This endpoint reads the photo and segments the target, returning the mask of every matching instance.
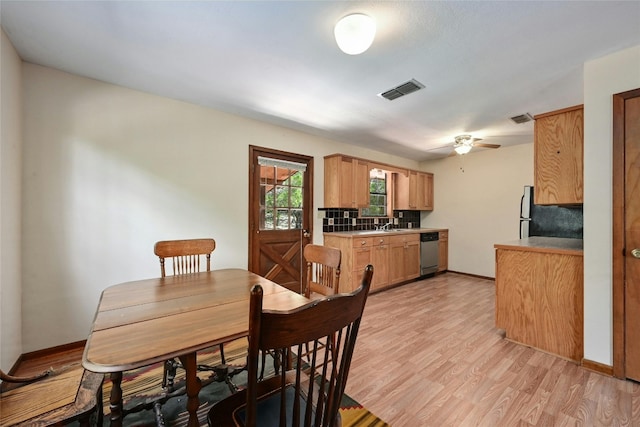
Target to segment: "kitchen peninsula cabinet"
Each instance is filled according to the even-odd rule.
[[[534,133],[534,181],[535,203],[542,205],[570,205],[583,203],[583,105],[572,107],[535,116]]]
[[[448,270],[448,231],[439,231],[438,250],[438,268],[437,272],[439,273]]]
[[[433,210],[433,174],[409,170],[407,176],[399,173],[394,176],[394,209],[399,210],[415,210],[426,211]]]
[[[403,234],[390,237],[389,247],[390,253],[389,278],[389,283],[392,285],[416,278],[420,276],[420,234]]]
[[[495,317],[496,327],[505,330],[506,338],[578,362],[583,358],[583,265],[582,240],[544,237],[531,237],[508,243],[495,245],[496,259],[496,308]]]
[[[324,206],[327,208],[362,208],[369,206],[369,166],[368,162],[364,160],[336,154],[324,157]]]

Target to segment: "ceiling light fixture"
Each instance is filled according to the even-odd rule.
[[[468,153],[471,149],[473,145],[473,138],[469,135],[460,135],[455,137],[454,149],[457,154],[462,155]]]
[[[357,13],[345,16],[335,25],[334,32],[336,41],[340,49],[345,53],[351,55],[357,55],[366,51],[371,45],[374,39],[376,31],[376,25],[374,19],[364,14]]]
[[[471,150],[472,146],[463,144],[463,145],[456,146],[454,149],[456,152],[458,154],[462,155],[467,153]]]

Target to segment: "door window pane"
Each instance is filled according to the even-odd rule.
[[[260,216],[260,230],[285,230],[302,228],[303,189],[304,169],[296,168],[295,164],[289,162],[285,163],[264,164],[260,166],[260,205],[261,209]]]

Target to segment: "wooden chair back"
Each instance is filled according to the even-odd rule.
[[[373,273],[373,266],[369,265],[365,269],[360,287],[351,293],[335,295],[310,302],[304,306],[288,311],[272,311],[263,309],[263,289],[256,284],[251,291],[249,329],[248,370],[247,388],[215,404],[209,412],[208,420],[211,426],[296,426],[333,427],[341,425],[339,411],[347,380],[357,336]],[[266,351],[281,355],[283,361],[290,361],[291,367],[261,381],[258,380],[260,353]],[[318,351],[318,342],[325,342],[331,336],[335,337],[335,345],[328,351]],[[305,343],[311,343],[312,355],[308,361],[301,356]],[[321,374],[317,372],[317,365],[324,363]]]
[[[341,259],[341,250],[326,246],[311,244],[304,246],[303,255],[307,265],[305,295],[307,298],[311,298],[312,294],[315,293],[325,296],[333,295],[339,293],[339,286]]]
[[[206,259],[206,271],[210,271],[211,267],[210,261],[212,252],[215,250],[216,244],[214,239],[188,239],[184,240],[158,241],[154,247],[154,253],[159,257],[161,270],[161,277],[166,277],[165,262],[166,258],[172,258],[172,269],[173,275],[177,275],[201,272],[202,256]]]

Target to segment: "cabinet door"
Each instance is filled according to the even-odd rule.
[[[418,192],[418,172],[409,170],[407,177],[403,174],[399,173],[395,175],[394,184],[394,209],[399,210],[415,210],[419,207],[417,206]]]
[[[369,188],[370,176],[369,166],[368,163],[361,160],[354,160],[353,168],[354,178],[354,208],[365,208],[369,206],[370,198]]]
[[[417,206],[418,210],[425,211],[433,210],[433,174],[429,173],[418,173],[417,178]]]
[[[404,242],[399,244],[391,244],[389,247],[389,283],[394,284],[402,282],[405,280],[404,247]]]
[[[372,254],[372,264],[374,267],[374,273],[371,288],[374,289],[379,289],[389,285],[389,244],[382,244],[378,244],[373,247]]]
[[[583,106],[578,106],[535,116],[534,133],[534,181],[535,203],[544,205],[567,204],[583,204]]]
[[[406,243],[405,250],[405,260],[404,258],[406,279],[407,280],[413,279],[419,277],[421,272],[420,265],[420,241],[412,241]]]
[[[436,271],[440,272],[448,270],[448,231],[440,231],[439,236],[438,249],[439,251],[438,270]]]

